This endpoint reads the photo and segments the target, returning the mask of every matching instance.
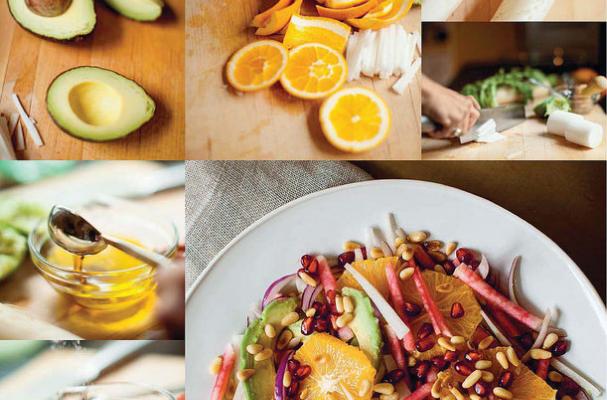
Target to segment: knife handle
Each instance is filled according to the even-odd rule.
[[[123,360],[129,356],[134,354],[146,346],[152,343],[152,340],[125,340],[112,342],[100,349],[86,365],[86,373],[90,380],[94,380],[107,369],[112,366]]]

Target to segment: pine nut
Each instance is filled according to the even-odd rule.
[[[436,264],[434,267],[434,271],[437,272],[441,273],[446,274],[446,272],[443,266],[439,264]]]
[[[411,367],[415,366],[417,362],[416,358],[412,356],[411,355],[408,359],[408,366]]]
[[[317,282],[314,278],[304,271],[300,271],[298,274],[298,275],[304,282],[306,284],[312,287],[316,287],[318,283]]]
[[[473,386],[481,379],[482,375],[482,371],[477,369],[468,376],[466,378],[462,383],[462,387],[465,389],[471,388]]]
[[[313,317],[316,313],[316,309],[314,308],[308,308],[310,309],[306,310],[305,315],[308,317]]]
[[[455,351],[457,349],[444,337],[440,337],[437,342],[438,342],[439,346],[440,346],[447,350],[451,351]]]
[[[270,338],[274,338],[276,335],[276,331],[273,325],[271,324],[266,324],[264,328],[264,331],[267,337]]]
[[[503,399],[507,399],[508,400],[513,398],[513,396],[511,392],[501,387],[496,387],[493,389],[493,393],[494,395]]]
[[[406,244],[402,243],[396,247],[396,256],[398,257],[402,256],[402,255],[406,250],[408,246]]]
[[[498,362],[503,369],[507,369],[509,368],[509,364],[508,360],[506,356],[502,351],[496,353],[496,358]]]
[[[401,255],[401,257],[404,261],[408,261],[412,259],[414,254],[414,249],[408,246],[403,252]]]
[[[343,299],[343,303],[344,311],[347,313],[353,313],[354,311],[354,305],[350,296],[344,296]]]
[[[518,367],[520,366],[521,362],[517,355],[515,351],[512,347],[508,347],[506,353],[508,360],[513,366]]]
[[[384,257],[384,253],[383,252],[380,248],[374,247],[372,249],[371,247],[370,254],[371,258],[375,259]]]
[[[350,313],[345,313],[338,317],[336,321],[336,325],[340,328],[342,328],[348,324],[353,319],[353,315]]]
[[[262,351],[264,348],[265,347],[261,344],[249,344],[246,348],[247,352],[252,355],[255,355]]]
[[[445,262],[447,259],[447,255],[439,251],[428,251],[429,255],[437,262]]]
[[[479,350],[484,350],[488,348],[494,342],[494,338],[491,336],[487,336],[479,342],[478,347]]]
[[[559,338],[557,334],[552,332],[547,335],[544,340],[542,347],[543,349],[547,350],[553,346],[559,339]]]
[[[399,236],[397,237],[396,237],[394,242],[395,246],[395,248],[397,248],[401,245],[404,244],[404,238],[403,238]]]
[[[305,388],[300,392],[300,400],[305,400],[308,396],[309,391],[307,390],[309,389]]]
[[[288,329],[285,329],[279,336],[278,340],[276,345],[279,350],[282,350],[287,347],[288,344],[293,337],[293,333]]]
[[[440,399],[440,391],[442,383],[441,379],[437,379],[433,384],[431,388],[431,396],[436,399]]]
[[[424,244],[427,250],[432,251],[438,251],[443,247],[443,243],[439,240],[430,240],[425,243]]]
[[[219,356],[218,355],[211,363],[209,367],[209,371],[211,375],[216,375],[220,372],[223,362],[223,357]]]
[[[296,347],[301,343],[302,339],[302,337],[295,337],[291,339],[288,344],[288,348],[292,348],[291,349]]]
[[[487,369],[492,367],[492,362],[489,360],[480,360],[475,363],[475,368],[480,370]]]
[[[443,399],[441,400],[456,400],[456,398],[451,394],[446,395],[448,396],[443,397]]]
[[[462,336],[453,336],[450,338],[450,342],[455,345],[457,345],[465,343],[466,339]]]
[[[420,243],[424,241],[428,238],[428,236],[425,232],[421,231],[415,231],[410,233],[407,237],[407,241],[414,243]]]
[[[552,355],[549,351],[541,349],[531,349],[529,353],[532,359],[536,360],[549,359],[553,356]]]
[[[338,294],[335,298],[335,304],[336,310],[339,314],[343,314],[344,310],[343,298],[339,295]]]
[[[285,369],[282,382],[284,387],[290,387],[292,379],[291,376],[291,374],[288,369]]]
[[[255,370],[253,369],[242,369],[237,372],[237,379],[240,381],[245,381],[251,377],[255,374]]]
[[[412,276],[414,272],[414,268],[412,267],[407,267],[403,269],[399,274],[400,279],[404,281],[412,277]]]
[[[454,252],[457,247],[457,243],[455,242],[448,242],[445,248],[445,253],[449,256]]]
[[[494,374],[493,373],[489,371],[483,370],[482,373],[481,379],[485,382],[492,382],[495,378]]]
[[[269,349],[265,349],[259,353],[254,356],[254,360],[258,362],[267,360],[273,356],[273,353],[272,349],[267,348]]]
[[[548,374],[548,378],[553,382],[561,382],[563,378],[561,374],[559,372],[555,371],[550,371]]]
[[[379,400],[398,400],[398,392],[397,394],[396,392],[389,395],[382,394],[379,396]]]
[[[365,379],[361,382],[361,384],[360,388],[358,392],[359,397],[364,397],[368,394],[370,389],[371,389],[371,383],[369,380]]]
[[[373,391],[380,394],[385,394],[389,395],[393,393],[394,393],[394,386],[390,383],[378,383],[373,386]]]
[[[292,311],[284,316],[281,321],[281,325],[285,327],[290,325],[298,321],[299,319],[299,314],[296,312]]]
[[[358,248],[360,248],[363,246],[359,243],[354,241],[346,241],[343,245],[343,249],[346,251],[352,251]]]
[[[465,398],[463,394],[456,388],[454,387],[452,387],[449,389],[451,393],[452,393],[456,400],[465,400]]]
[[[479,395],[475,394],[470,394],[469,396],[470,400],[480,400],[482,399]]]

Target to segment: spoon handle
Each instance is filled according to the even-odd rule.
[[[151,266],[158,267],[170,267],[171,263],[169,259],[155,252],[140,247],[120,239],[110,236],[104,236],[103,239],[110,245]]]

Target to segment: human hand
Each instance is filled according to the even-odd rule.
[[[156,315],[158,319],[166,328],[171,339],[183,339],[185,335],[185,270],[183,253],[181,250],[170,268],[163,268],[158,271],[157,282],[158,286],[157,291],[157,296]]]

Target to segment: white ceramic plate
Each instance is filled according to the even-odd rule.
[[[210,393],[213,381],[207,370],[211,360],[223,351],[225,344],[244,329],[246,314],[252,304],[259,300],[270,283],[279,277],[297,270],[300,257],[304,253],[338,254],[345,240],[364,241],[366,229],[371,226],[387,227],[387,213],[392,212],[406,231],[425,230],[442,241],[457,241],[463,246],[478,249],[486,255],[492,267],[501,271],[504,277],[514,256],[522,255],[518,298],[524,305],[540,314],[549,307],[557,307],[560,312],[559,326],[566,329],[574,344],[565,358],[599,384],[604,385],[607,374],[607,320],[604,306],[591,284],[575,264],[557,245],[528,223],[487,200],[453,188],[428,182],[401,180],[377,180],[333,188],[312,194],[285,205],[251,225],[218,254],[188,293],[187,308],[187,387],[189,397],[203,397]],[[189,241],[187,246],[197,246]]]

